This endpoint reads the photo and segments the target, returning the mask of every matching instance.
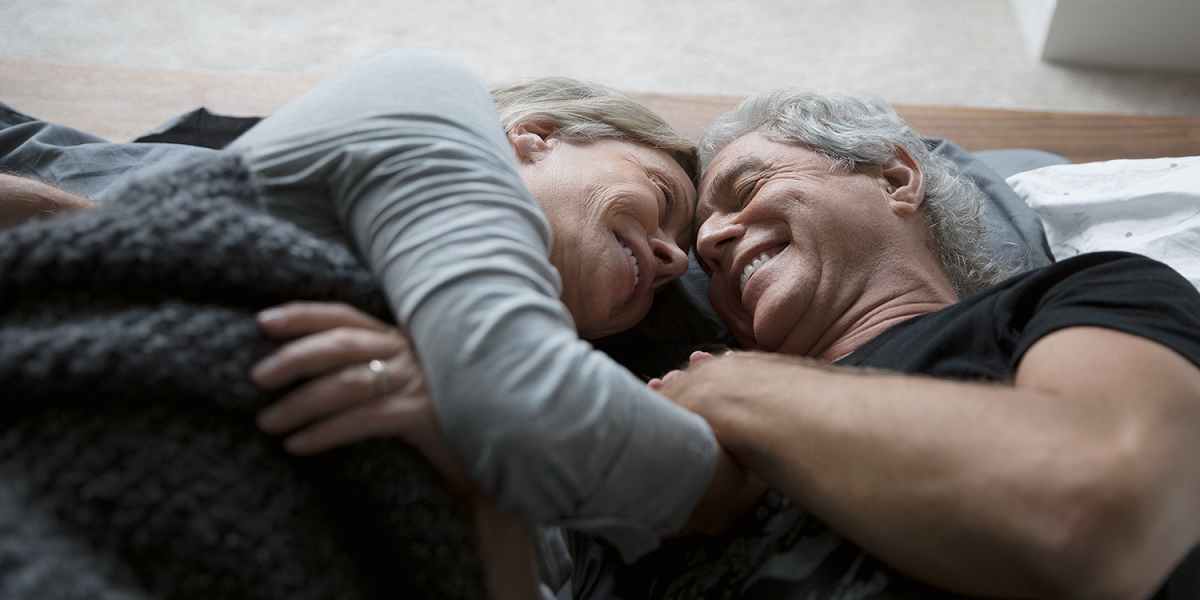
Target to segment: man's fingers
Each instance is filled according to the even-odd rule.
[[[264,359],[255,364],[251,371],[251,379],[261,389],[269,391],[277,389],[303,378],[311,377],[342,366],[359,362],[366,363],[375,358],[394,356],[409,348],[405,338],[393,330],[387,329],[380,331],[350,327],[336,327],[286,344]]]
[[[382,331],[386,330],[390,327],[378,319],[347,304],[336,302],[315,302],[295,301],[260,311],[257,315],[258,325],[265,335],[274,339],[289,339],[337,327],[357,327]]]

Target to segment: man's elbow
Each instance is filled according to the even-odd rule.
[[[1073,484],[1059,489],[1053,503],[1060,507],[1060,529],[1035,556],[1040,555],[1040,567],[1056,597],[1104,600],[1143,600],[1150,597],[1200,537],[1196,491],[1165,476],[1170,470],[1150,467],[1154,460],[1142,448],[1113,453],[1091,477],[1082,477]]]

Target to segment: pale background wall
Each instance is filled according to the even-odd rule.
[[[491,83],[537,74],[565,74],[637,91],[741,96],[766,88],[789,85],[825,90],[875,94],[894,103],[1020,109],[1200,116],[1200,74],[1120,70],[1044,63],[1032,58],[1006,0],[197,0],[0,0],[0,58],[77,64],[273,72],[321,76],[371,52],[399,45],[435,46],[463,57]]]

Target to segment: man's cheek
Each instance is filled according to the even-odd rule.
[[[745,347],[755,347],[753,331],[753,317],[740,307],[732,304],[732,296],[721,289],[722,284],[715,281],[710,286],[710,301],[717,314],[729,328],[733,336]],[[746,346],[749,342],[754,346]]]

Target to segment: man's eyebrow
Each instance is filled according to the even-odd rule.
[[[731,194],[734,183],[739,179],[751,173],[762,173],[770,170],[771,166],[765,161],[755,156],[749,155],[741,157],[734,163],[721,170],[705,188],[710,199],[715,195],[725,196]],[[702,193],[699,189],[696,213],[693,217],[692,239],[696,241],[703,220],[699,219],[700,212],[705,209],[699,197]],[[710,214],[712,211],[704,211]]]
[[[708,197],[730,195],[734,183],[739,179],[750,173],[767,171],[770,167],[767,162],[755,156],[749,155],[740,158],[733,164],[721,170],[714,178],[708,188]]]

